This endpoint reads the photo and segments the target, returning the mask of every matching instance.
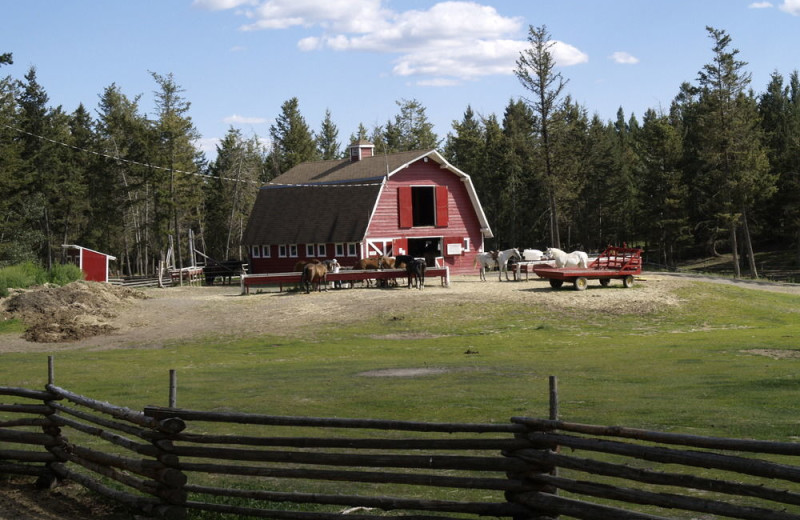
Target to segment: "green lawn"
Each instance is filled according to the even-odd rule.
[[[401,314],[383,313],[353,326],[320,328],[311,338],[263,337],[175,345],[161,349],[67,350],[56,353],[56,384],[91,397],[134,408],[167,404],[169,368],[178,370],[178,406],[188,408],[243,411],[268,414],[409,419],[425,421],[506,422],[513,415],[548,416],[548,375],[559,376],[561,418],[566,420],[713,435],[785,440],[799,434],[796,393],[800,386],[800,297],[698,282],[680,294],[686,304],[661,313],[619,316],[603,312],[573,311],[563,315],[543,308],[519,308],[512,304],[456,305],[431,311],[407,309]],[[42,389],[47,377],[47,353],[9,353],[0,355],[0,385]],[[367,377],[361,373],[386,368],[444,368],[440,373],[411,377]],[[778,359],[745,352],[756,348],[781,352],[785,357]]]

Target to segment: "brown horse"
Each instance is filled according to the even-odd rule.
[[[358,260],[353,268],[353,269],[358,270],[380,270],[389,267],[388,257],[382,256],[375,256]]]
[[[387,258],[386,256],[378,256],[370,257],[358,260],[352,269],[356,270],[381,270],[388,267]],[[371,286],[374,280],[366,279],[365,281],[368,287]]]
[[[317,285],[317,291],[320,293],[324,284],[327,292],[327,267],[323,264],[317,261],[308,263],[304,266],[301,276],[301,285],[305,287],[307,295],[310,292],[310,288],[315,281]]]

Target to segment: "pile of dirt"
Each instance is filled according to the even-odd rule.
[[[24,338],[29,341],[43,343],[72,341],[103,334],[107,334],[117,328],[110,324],[111,319],[117,316],[118,310],[132,300],[146,298],[143,292],[103,283],[78,281],[60,287],[49,285],[37,287],[15,293],[4,301],[3,310],[5,317],[20,319],[26,327]]]

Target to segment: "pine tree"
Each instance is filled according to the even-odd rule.
[[[281,114],[270,128],[270,134],[273,144],[273,148],[271,152],[271,159],[275,176],[285,172],[302,162],[318,160],[319,156],[314,136],[300,112],[298,99],[293,97],[281,105]]]
[[[389,152],[437,149],[439,139],[433,131],[433,126],[427,118],[425,107],[416,99],[408,100],[395,101],[400,108],[400,113],[395,116],[394,122],[388,121],[383,133],[387,148]]]
[[[668,116],[658,114],[652,109],[645,113],[642,129],[637,138],[639,156],[643,166],[642,173],[642,183],[639,199],[641,219],[644,224],[640,232],[652,249],[659,250],[659,261],[668,267],[675,267],[678,259],[680,247],[688,244],[691,239],[688,209],[688,188],[683,182],[681,170],[682,150],[682,142],[679,130],[670,120]]]
[[[324,119],[321,126],[320,132],[316,138],[317,150],[319,157],[323,160],[330,160],[342,158],[342,153],[340,147],[340,143],[337,141],[338,137],[338,129],[332,120],[330,110],[326,110]]]
[[[547,193],[550,213],[550,243],[558,248],[561,244],[559,225],[559,203],[557,191],[560,177],[553,164],[553,144],[551,136],[551,126],[554,122],[554,116],[560,105],[560,99],[567,82],[560,73],[555,72],[555,61],[551,52],[553,43],[545,25],[537,28],[529,26],[528,42],[531,46],[521,52],[516,64],[515,74],[525,88],[533,95],[527,102],[536,116],[537,131],[540,144],[539,149],[543,164],[542,179]]]
[[[733,260],[735,276],[740,276],[738,251],[737,228],[742,225],[746,253],[749,263],[751,277],[758,278],[753,251],[748,215],[757,203],[774,193],[775,177],[768,172],[768,162],[762,142],[762,135],[754,97],[746,91],[750,82],[750,74],[743,71],[746,63],[737,59],[738,50],[728,50],[732,38],[724,31],[707,27],[708,34],[714,42],[712,62],[704,66],[698,74],[700,91],[699,134],[699,156],[703,165],[702,187],[714,213],[728,229]]]
[[[264,167],[265,151],[255,135],[246,140],[238,129],[230,128],[225,136],[217,147],[217,155],[209,169],[211,177],[206,184],[205,197],[205,223],[203,235],[207,255],[217,259],[241,259],[245,257],[239,247],[246,222],[253,206]]]
[[[156,239],[157,249],[163,251],[167,243],[167,235],[174,234],[175,256],[179,269],[184,267],[184,253],[191,255],[195,252],[183,248],[183,238],[188,238],[188,230],[196,226],[202,217],[197,214],[202,198],[201,184],[198,178],[191,174],[197,171],[196,159],[197,153],[193,143],[198,139],[199,135],[188,113],[192,105],[181,95],[184,91],[175,81],[171,73],[165,76],[152,72],[150,73],[160,89],[155,92],[155,102],[158,119],[152,124],[153,152],[151,164],[155,166],[150,173],[156,199],[154,229]]]

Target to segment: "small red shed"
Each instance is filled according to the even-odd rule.
[[[68,261],[76,265],[83,271],[85,280],[89,281],[104,282],[108,282],[109,278],[109,262],[117,259],[113,256],[92,250],[81,246],[73,245],[62,245]]]
[[[377,255],[394,256],[404,254],[427,258],[430,264],[449,267],[452,274],[472,273],[475,255],[483,249],[484,239],[493,236],[469,175],[452,166],[436,150],[404,152],[374,156],[374,146],[364,140],[351,145],[349,158],[341,160],[306,162],[296,166],[260,189],[242,241],[249,248],[251,273],[290,272],[300,260],[336,258],[342,266],[354,265],[359,259]]]

